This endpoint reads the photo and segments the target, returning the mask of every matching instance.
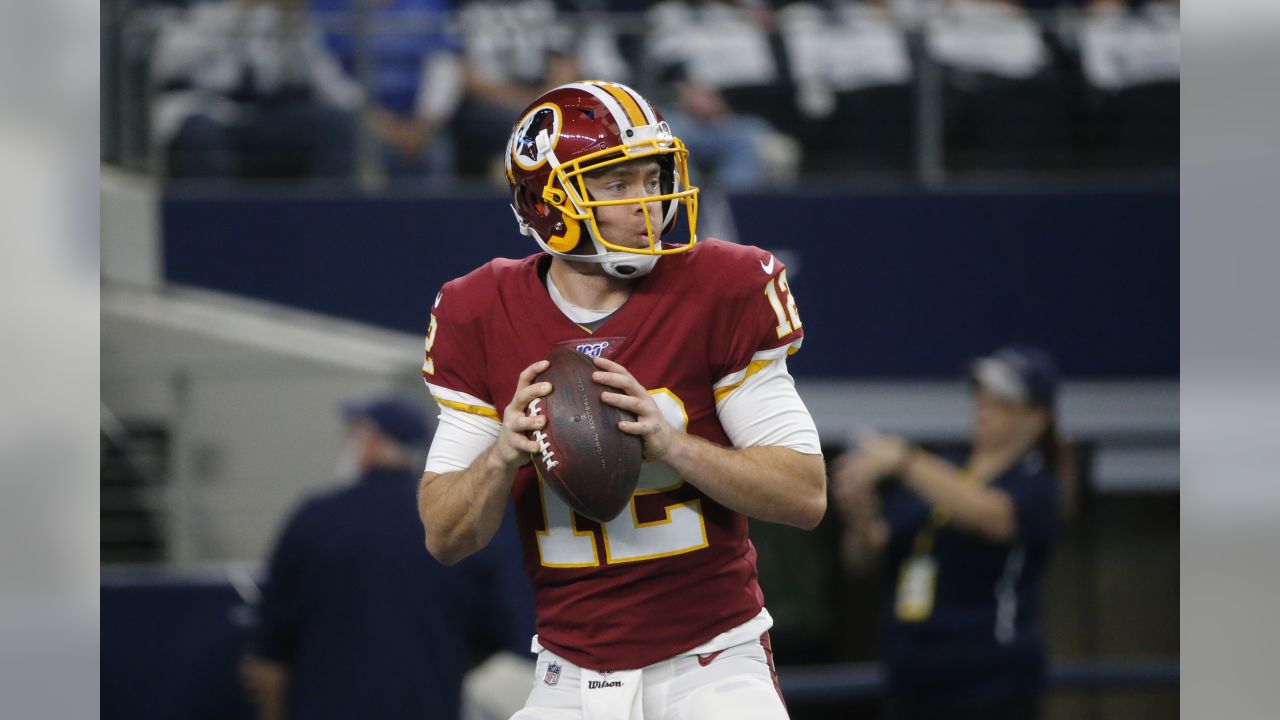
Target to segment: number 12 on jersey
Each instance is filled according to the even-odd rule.
[[[802,327],[795,300],[790,291],[785,269],[775,278],[770,278],[766,285],[764,292],[769,301],[778,320],[776,328],[777,337],[781,338]]]
[[[635,500],[640,497],[675,490],[685,483],[668,466],[648,462],[643,467],[637,488],[629,506],[616,518],[602,525],[603,560],[611,564],[639,561],[687,553],[707,547],[708,543],[700,499],[664,506],[664,517],[653,521],[640,521]],[[579,530],[572,509],[538,477],[540,495],[547,529],[536,533],[541,564],[546,567],[575,568],[599,566],[602,560],[595,534],[589,530]],[[666,419],[679,431],[685,431],[688,420],[681,400],[667,389],[650,391]]]

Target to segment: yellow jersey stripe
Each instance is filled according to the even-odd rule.
[[[471,405],[455,401],[443,399],[437,396],[434,398],[438,404],[447,407],[461,411],[482,416],[498,421],[500,421],[499,415],[495,409],[487,407],[475,405]]]
[[[629,119],[633,126],[642,126],[647,124],[646,119],[642,110],[636,101],[631,95],[623,89],[613,84],[600,82],[597,86],[611,94],[619,103],[623,108],[627,114]]]
[[[714,390],[714,398],[716,403],[720,402],[745,382],[750,377],[766,367],[769,364],[775,361],[772,359],[764,359],[751,362],[747,367],[744,376],[738,382]]]

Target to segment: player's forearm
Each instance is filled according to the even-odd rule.
[[[494,447],[490,447],[463,471],[441,474],[425,473],[418,496],[419,513],[424,526],[426,547],[433,557],[447,565],[452,565],[486,546],[499,529],[516,470],[503,462]]]
[[[945,514],[956,526],[976,532],[992,540],[1006,541],[1014,535],[1016,523],[1012,501],[1007,494],[986,485],[967,482],[959,470],[948,462],[923,451],[915,451],[904,467],[902,473],[904,483],[912,490]]]
[[[692,435],[685,435],[663,460],[687,480],[725,507],[753,518],[811,529],[819,523],[825,513],[827,497],[825,469],[821,456],[804,454],[782,447],[723,448]]]

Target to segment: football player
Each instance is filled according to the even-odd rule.
[[[508,496],[512,497],[537,611],[537,683],[518,719],[785,718],[767,633],[772,623],[757,582],[756,553],[747,537],[748,517],[812,529],[826,512],[826,478],[815,426],[786,369],[787,358],[800,347],[804,331],[782,261],[759,248],[696,238],[698,189],[689,182],[687,149],[652,105],[625,85],[592,81],[559,86],[537,99],[518,120],[507,146],[506,165],[517,223],[542,251],[520,260],[497,259],[445,285],[435,300],[425,345],[424,379],[442,411],[418,496],[428,550],[443,563],[454,563],[485,546],[499,526]],[[551,392],[549,384],[535,381],[551,348],[565,343],[595,359],[594,380],[613,389],[602,400],[636,415],[619,429],[642,438],[645,462],[630,508],[604,524],[577,515],[538,478],[528,456],[539,447],[529,436],[545,419],[525,414],[530,402]],[[679,241],[663,241],[684,218]]]

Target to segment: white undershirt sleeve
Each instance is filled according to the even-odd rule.
[[[425,468],[425,472],[444,473],[464,470],[499,438],[501,424],[491,418],[441,405],[437,426],[430,448]]]
[[[781,354],[773,351],[757,354],[762,357],[751,364],[759,369],[746,375],[738,384],[717,400],[716,411],[720,421],[734,447],[775,446],[789,448],[805,454],[821,455],[821,446],[815,423],[795,388],[794,381],[787,370],[785,348]],[[764,355],[779,355],[775,359]]]

